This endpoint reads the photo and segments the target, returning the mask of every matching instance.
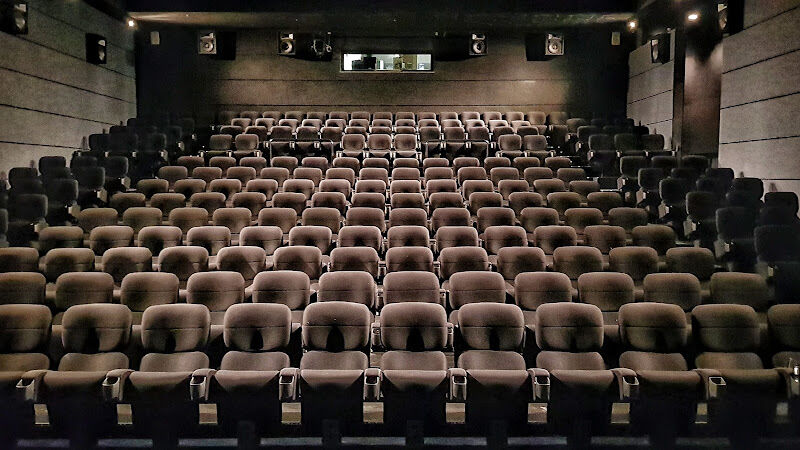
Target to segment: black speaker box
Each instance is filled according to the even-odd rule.
[[[87,33],[85,39],[86,58],[87,62],[94,64],[106,64],[107,60],[107,43],[106,38],[100,35],[91,33]]]
[[[650,42],[651,48],[651,62],[654,64],[665,64],[671,60],[671,37],[669,33],[662,33],[652,37]]]
[[[445,37],[437,37],[434,41],[434,49],[435,59],[441,61],[456,61],[469,59],[471,57],[472,43],[471,36],[467,35],[459,36],[450,35]]]
[[[22,1],[0,0],[0,31],[12,34],[28,34],[28,2]]]
[[[549,59],[545,54],[545,42],[546,38],[544,34],[527,34],[525,37],[525,43],[526,61],[543,61]]]
[[[215,59],[224,60],[234,60],[236,55],[236,33],[231,31],[206,31],[198,33],[198,53],[202,55],[208,55]]]

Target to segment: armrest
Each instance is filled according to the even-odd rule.
[[[787,399],[793,400],[800,398],[800,367],[795,367],[791,368],[777,368],[778,373],[782,376],[786,384],[786,391]]]
[[[550,377],[549,372],[543,369],[533,368],[529,368],[528,372],[530,376],[533,388],[533,402],[549,402],[550,396]]]
[[[448,371],[448,377],[450,386],[449,395],[449,400],[457,402],[465,402],[467,395],[467,374],[465,370],[461,368],[450,368]]]
[[[128,378],[134,371],[129,369],[116,369],[109,372],[108,373],[102,385],[103,398],[107,401],[114,402],[119,402],[123,401],[124,395],[124,386]]]
[[[284,402],[292,402],[297,400],[298,394],[298,381],[300,370],[296,368],[283,368],[279,374],[279,401]]]
[[[440,297],[440,304],[444,307],[446,308],[447,306],[447,292],[445,289],[441,289],[441,287],[439,291]]]
[[[705,389],[705,396],[706,400],[714,400],[723,396],[726,388],[726,382],[719,371],[712,369],[693,369],[701,376]]]
[[[635,372],[633,370],[625,368],[615,368],[611,370],[617,380],[619,391],[619,396],[621,401],[629,401],[633,398],[637,398],[639,393],[639,382]]]
[[[382,347],[381,332],[379,323],[374,323],[374,321],[371,325],[371,334],[370,332],[371,340],[371,345],[373,349],[380,348]]]
[[[44,376],[49,370],[31,370],[22,375],[22,376],[16,387],[20,398],[28,402],[35,402],[39,401],[39,394],[42,381]]]
[[[213,369],[198,369],[192,373],[190,380],[190,398],[194,401],[207,401],[209,393],[210,380],[217,371]]]
[[[366,369],[364,373],[364,393],[363,400],[372,402],[379,401],[381,397],[381,384],[382,378],[381,369],[372,367]]]
[[[447,325],[447,337],[446,348],[452,350],[454,345],[454,324],[448,322]]]

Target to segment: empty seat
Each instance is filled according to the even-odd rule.
[[[0,274],[0,304],[45,304],[45,293],[46,281],[45,277],[41,274],[33,272],[12,272]]]
[[[326,273],[321,276],[319,282],[319,289],[317,295],[317,302],[341,301],[362,304],[371,309],[375,308],[377,297],[377,292],[374,278],[371,274],[361,271],[336,271]]]
[[[458,309],[467,304],[481,302],[498,303],[505,303],[505,282],[502,276],[496,272],[482,271],[465,271],[452,274],[449,279],[449,304],[451,309],[450,320],[451,323],[458,323]]]
[[[415,225],[405,225],[403,226],[394,226],[388,230],[386,242],[387,248],[402,247],[429,247],[429,233],[426,227]]]
[[[391,228],[395,226],[410,225],[414,225],[423,227],[427,227],[427,212],[421,208],[408,207],[404,208],[397,208],[390,210],[389,217],[388,227]]]
[[[148,249],[153,256],[158,256],[163,249],[180,245],[182,240],[182,230],[174,226],[155,226],[142,228],[139,233],[137,238],[139,246]]]
[[[435,236],[436,244],[436,249],[440,252],[448,248],[455,247],[468,246],[477,247],[479,244],[478,234],[476,229],[470,226],[451,226],[448,225],[437,228]]]
[[[582,274],[594,272],[601,272],[603,269],[603,261],[601,252],[597,249],[593,247],[581,246],[567,246],[554,249],[553,254],[553,270],[568,275],[573,282],[577,282],[578,279]]]
[[[197,404],[192,401],[187,388],[194,370],[209,368],[209,359],[202,351],[208,342],[210,326],[210,316],[208,310],[202,305],[175,304],[171,305],[155,305],[146,310],[142,319],[142,345],[146,355],[142,358],[138,371],[124,370],[110,371],[103,383],[112,387],[111,400],[116,403],[123,401],[131,404],[134,427],[137,432],[153,438],[159,445],[176,440],[176,433],[183,435],[199,424],[199,413]]]
[[[640,384],[639,397],[631,400],[631,425],[636,429],[647,432],[654,442],[671,442],[676,436],[688,434],[695,423],[700,388],[702,381],[699,372],[687,370],[689,366],[684,356],[688,343],[689,331],[685,314],[678,306],[652,303],[625,304],[619,310],[619,325],[621,342],[626,351],[620,357],[620,366],[635,371]]]
[[[303,246],[298,245],[294,246],[277,248],[273,257],[273,264],[274,270],[292,270],[304,272],[310,280],[318,280],[322,272],[322,253],[318,247],[312,246]]]
[[[368,350],[372,317],[366,305],[347,302],[323,302],[309,305],[303,315],[302,334],[304,353],[300,362],[298,385],[301,394],[301,408],[308,413],[301,415],[302,424],[305,430],[319,433],[324,421],[332,420],[334,428],[350,431],[355,424],[360,424],[362,420],[365,383],[365,371],[369,368]]]
[[[127,274],[138,272],[148,272],[152,270],[152,263],[153,255],[148,248],[140,247],[120,247],[107,249],[102,256],[101,263],[104,272],[112,275],[115,282],[119,285]]]
[[[387,273],[403,271],[426,271],[433,272],[433,253],[428,247],[396,247],[387,250],[385,259]]]
[[[128,226],[122,226],[111,225],[94,228],[90,233],[88,245],[94,251],[96,255],[101,256],[107,250],[111,248],[122,247],[128,247],[132,245],[134,234],[134,230]]]
[[[451,247],[443,249],[440,253],[438,258],[439,266],[439,277],[446,282],[442,287],[447,290],[450,286],[448,281],[453,274],[461,272],[484,271],[489,271],[489,258],[485,250],[479,247],[471,247],[464,246],[460,247]]]
[[[550,374],[550,395],[548,407],[548,424],[567,435],[575,446],[582,441],[586,444],[593,431],[604,429],[610,422],[612,401],[620,398],[614,372],[606,369],[606,365],[599,351],[603,345],[603,319],[600,309],[593,305],[570,303],[551,303],[538,306],[535,321],[536,344],[541,349],[536,358],[536,367],[547,370]]]
[[[667,225],[652,225],[638,226],[633,229],[631,234],[633,239],[633,245],[653,248],[661,256],[665,255],[668,250],[676,246],[676,236],[674,230]]]
[[[611,249],[618,247],[622,247],[626,245],[626,235],[625,231],[622,227],[609,225],[591,225],[584,228],[583,232],[585,245],[591,246],[597,248],[602,254],[607,255]]]
[[[196,246],[205,248],[208,252],[210,256],[215,256],[221,249],[230,245],[231,237],[231,230],[224,226],[201,226],[190,229],[187,233],[186,240],[186,244],[190,246]]]
[[[176,275],[183,286],[191,275],[197,272],[207,271],[209,262],[209,253],[205,248],[196,246],[177,246],[163,249],[159,254],[158,259],[159,271],[169,273]]]
[[[132,323],[135,327],[141,324],[143,312],[150,306],[157,305],[177,303],[179,296],[179,280],[174,274],[154,272],[141,272],[128,274],[122,281],[120,289],[120,302],[131,310]]]
[[[383,308],[381,317],[380,340],[387,351],[381,359],[381,388],[384,406],[384,422],[390,430],[399,431],[406,429],[410,420],[422,421],[424,432],[432,433],[445,424],[445,405],[449,384],[446,359],[443,350],[448,346],[448,327],[445,309],[440,305],[421,303],[396,303],[387,305]]]
[[[323,207],[313,207],[304,211],[302,215],[301,222],[301,226],[320,226],[328,228],[332,234],[337,234],[341,226],[341,215],[339,210],[335,208]]]

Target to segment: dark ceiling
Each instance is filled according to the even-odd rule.
[[[179,0],[164,1],[148,0],[127,0],[127,9],[132,17],[140,21],[167,24],[240,28],[290,28],[302,31],[306,29],[323,29],[351,34],[376,32],[409,33],[424,31],[497,30],[527,30],[560,27],[580,27],[622,22],[635,15],[637,0],[460,0],[380,0],[376,1],[356,0],[323,2],[304,0],[245,1]]]

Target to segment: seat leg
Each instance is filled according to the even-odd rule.
[[[323,448],[337,448],[341,447],[341,434],[339,421],[334,419],[324,419],[322,422],[322,442]]]
[[[252,421],[242,421],[237,424],[237,448],[241,450],[255,450],[259,445],[259,441],[255,425]]]
[[[503,420],[493,420],[490,424],[489,431],[487,438],[487,446],[490,448],[506,448],[508,444],[508,423]]]
[[[423,421],[419,420],[408,420],[406,423],[406,448],[422,448],[424,444],[424,425]]]
[[[579,448],[590,448],[592,430],[591,421],[586,419],[577,418],[573,421],[571,433],[567,437],[567,444],[569,447],[574,449]]]

